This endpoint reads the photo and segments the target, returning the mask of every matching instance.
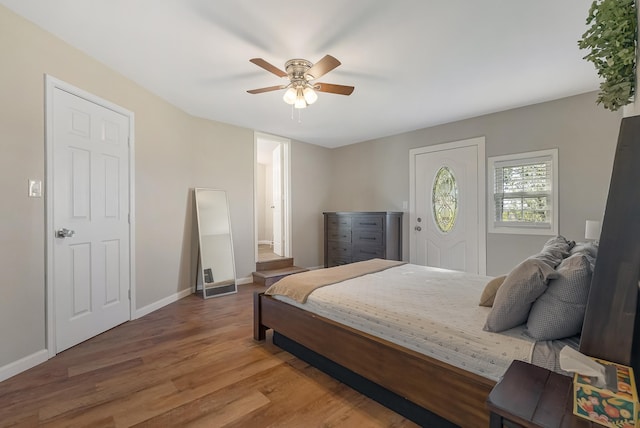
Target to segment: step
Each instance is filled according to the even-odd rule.
[[[282,257],[284,258],[273,259],[264,261],[260,261],[256,263],[256,271],[265,271],[279,269],[289,267],[293,267],[293,257]]]
[[[259,285],[263,285],[266,287],[270,286],[274,283],[286,276],[294,274],[308,271],[309,269],[295,266],[289,266],[282,268],[274,269],[263,271],[259,271],[253,272],[253,282]]]

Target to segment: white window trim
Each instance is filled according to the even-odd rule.
[[[558,189],[558,149],[552,149],[523,153],[488,157],[488,206],[489,210],[488,221],[488,233],[513,234],[538,235],[558,235],[559,204]],[[549,155],[552,159],[552,196],[551,219],[550,227],[528,226],[523,226],[518,223],[503,223],[498,226],[495,221],[496,210],[495,203],[495,164],[499,162],[512,161],[526,161],[533,158],[540,157],[548,157]]]

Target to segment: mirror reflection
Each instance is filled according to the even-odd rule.
[[[196,188],[195,195],[199,242],[199,256],[198,283],[202,284],[203,297],[208,298],[236,292],[235,268],[229,211],[226,193],[224,190]]]

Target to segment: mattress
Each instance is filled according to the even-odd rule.
[[[546,343],[536,351],[536,341],[526,335],[522,326],[500,333],[487,332],[482,329],[490,308],[477,306],[484,287],[491,277],[482,276],[461,272],[409,264],[406,264],[320,288],[312,292],[306,303],[302,304],[284,296],[274,296],[276,299],[447,363],[496,381],[502,376],[512,361],[516,359],[544,366],[551,369],[555,368],[555,355],[561,347],[556,343]],[[541,360],[537,364],[534,355]]]

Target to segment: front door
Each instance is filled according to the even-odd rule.
[[[414,189],[412,193],[411,238],[411,262],[417,264],[481,274],[486,272],[484,247],[485,243],[484,210],[484,138],[480,149],[478,138],[457,143],[453,143],[412,150],[411,155]]]
[[[107,330],[130,319],[130,288],[129,161],[129,137],[130,117],[59,88],[55,87],[52,93],[50,132],[52,156],[51,194],[52,204],[53,276],[50,281],[53,293],[56,353]]]

